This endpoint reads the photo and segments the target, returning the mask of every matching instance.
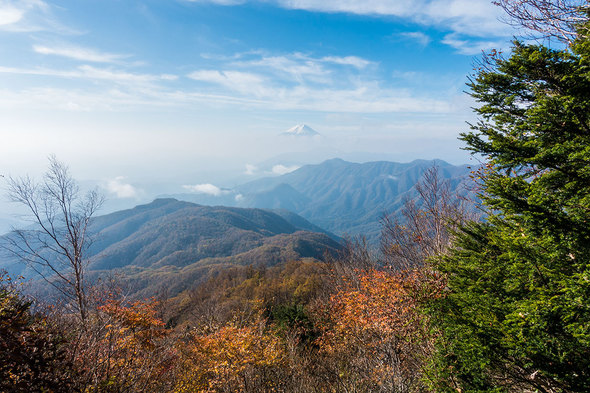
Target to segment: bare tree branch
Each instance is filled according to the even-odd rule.
[[[496,0],[493,3],[501,7],[506,13],[508,17],[507,22],[513,26],[522,27],[531,32],[531,38],[555,38],[569,46],[578,36],[578,32],[577,27],[582,23],[588,21],[588,11],[590,4],[588,0]]]
[[[49,167],[42,182],[37,183],[27,176],[19,178],[8,178],[8,196],[10,200],[25,206],[29,212],[33,227],[29,229],[14,230],[5,238],[1,247],[25,263],[67,298],[76,303],[76,308],[83,323],[87,319],[87,304],[85,282],[85,274],[87,263],[86,252],[90,243],[89,230],[90,220],[103,203],[103,198],[96,190],[81,196],[76,182],[71,176],[67,167],[52,155],[49,159]]]
[[[449,182],[441,179],[439,175],[438,168],[434,166],[426,171],[415,187],[417,195],[414,199],[406,199],[400,216],[384,215],[382,223],[381,251],[387,265],[399,270],[408,270],[423,266],[429,258],[443,254],[447,249],[452,237],[452,230],[467,221],[475,218],[468,208],[473,202],[452,191]]]

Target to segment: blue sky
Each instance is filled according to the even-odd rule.
[[[111,197],[136,200],[163,189],[170,192],[205,182],[226,185],[248,176],[268,174],[309,162],[337,156],[408,161],[415,158],[441,158],[454,163],[468,162],[468,154],[459,150],[458,133],[467,129],[465,122],[473,119],[470,109],[474,104],[463,91],[475,57],[483,50],[507,48],[515,32],[499,20],[502,12],[486,0],[212,0],[208,1],[164,0],[60,0],[0,0],[0,173],[14,175],[42,173],[49,153],[68,163],[78,178],[101,185]],[[286,140],[276,135],[301,122],[309,125],[323,136],[308,140]]]

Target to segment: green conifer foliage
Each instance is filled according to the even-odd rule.
[[[447,297],[430,305],[436,324],[441,330],[438,356],[433,362],[437,377],[434,383],[439,391],[486,392],[520,391],[557,392],[590,392],[590,46],[587,34],[579,34],[576,43],[565,52],[516,42],[511,56],[506,60],[497,54],[489,56],[470,85],[473,97],[482,104],[477,110],[480,121],[461,137],[467,144],[468,149],[485,157],[488,165],[479,173],[483,200],[490,213],[485,223],[473,223],[459,232],[453,250],[438,266],[448,277]]]

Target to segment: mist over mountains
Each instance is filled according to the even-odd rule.
[[[455,166],[440,160],[416,160],[409,163],[399,163],[384,161],[361,163],[348,162],[341,159],[332,159],[316,165],[306,165],[289,173],[280,176],[263,178],[215,193],[207,192],[198,192],[168,195],[181,200],[190,201],[201,204],[256,208],[285,209],[297,213],[314,224],[340,236],[353,235],[365,235],[373,242],[377,242],[380,234],[380,220],[385,213],[395,214],[403,204],[404,200],[415,196],[415,185],[426,170],[434,166],[438,167],[440,177],[449,182],[452,190],[462,195],[470,194],[469,166]]]

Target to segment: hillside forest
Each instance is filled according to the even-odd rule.
[[[37,219],[38,226],[17,231],[4,238],[3,248],[21,259],[21,263],[45,278],[47,292],[35,295],[18,275],[3,274],[0,279],[0,392],[532,392],[590,392],[590,9],[567,7],[568,1],[499,1],[500,5],[522,26],[561,42],[555,49],[529,40],[515,41],[509,55],[494,51],[483,55],[468,83],[471,96],[478,102],[476,123],[459,136],[465,147],[484,163],[471,171],[471,178],[477,201],[458,195],[435,166],[425,171],[399,211],[380,220],[380,246],[377,251],[362,237],[342,241],[298,216],[255,209],[201,207],[187,202],[160,200],[149,206],[102,217],[93,217],[102,200],[97,193],[81,195],[66,166],[52,157],[45,179],[38,184],[29,179],[9,179],[10,198],[25,205]],[[167,235],[184,229],[172,217],[185,217],[187,237],[206,222],[207,236],[183,239],[195,246],[188,251],[168,236],[121,274],[109,274],[109,269],[130,255],[128,251],[153,242],[143,224]],[[108,237],[90,242],[93,222],[129,235],[106,255],[99,252],[107,248]],[[182,267],[199,254],[203,261],[187,270]],[[92,270],[87,263],[90,254],[101,256]],[[166,249],[166,259],[157,252]]]

